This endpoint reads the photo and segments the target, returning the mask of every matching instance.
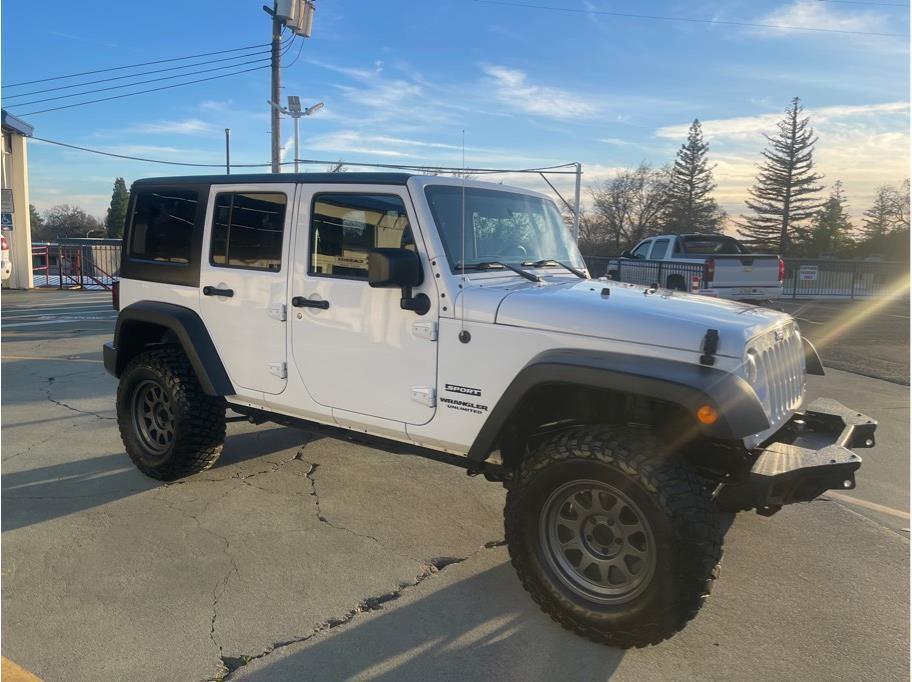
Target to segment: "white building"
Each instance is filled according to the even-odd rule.
[[[12,271],[10,279],[3,283],[5,287],[24,289],[33,287],[33,271],[32,266],[29,199],[27,139],[33,132],[33,126],[2,110],[2,185],[4,197],[4,211],[12,207],[12,226],[3,225],[2,230],[10,244],[11,251]],[[7,199],[11,199],[12,206],[6,206]]]

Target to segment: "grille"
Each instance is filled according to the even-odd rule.
[[[793,324],[767,334],[755,348],[758,354],[758,364],[760,375],[765,378],[766,394],[764,402],[769,411],[770,423],[776,425],[801,407],[805,386],[805,370],[801,337]]]

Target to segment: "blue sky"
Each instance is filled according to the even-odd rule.
[[[703,120],[723,207],[737,215],[769,131],[792,96],[801,96],[820,136],[817,159],[828,183],[842,179],[854,214],[864,211],[876,185],[900,182],[909,175],[909,38],[728,26],[727,21],[884,33],[909,33],[909,8],[815,0],[721,0],[700,2],[547,0],[529,2],[585,11],[562,12],[461,0],[451,2],[319,0],[311,39],[290,46],[283,75],[283,95],[300,94],[303,103],[326,102],[325,110],[301,122],[303,158],[412,164],[460,165],[462,129],[465,133],[466,164],[515,168],[578,161],[584,164],[584,185],[600,182],[617,168],[647,161],[660,165],[671,161],[694,116]],[[260,0],[205,0],[134,3],[9,0],[3,4],[2,79],[4,84],[63,74],[256,44],[268,41],[269,25]],[[181,88],[27,117],[38,136],[113,152],[171,160],[222,163],[224,127],[232,128],[232,161],[269,162],[268,69]],[[189,173],[193,170],[110,159],[33,142],[30,146],[31,197],[39,209],[70,202],[102,217],[108,204],[113,179]],[[708,19],[710,24],[626,18],[597,14],[598,10]],[[16,114],[44,107],[20,107],[9,95],[80,80],[4,89],[3,107]],[[530,176],[506,176],[506,181],[546,190],[542,181]],[[291,121],[282,128],[290,161]],[[19,98],[19,103],[72,91]],[[558,178],[559,187],[569,189],[570,179]]]

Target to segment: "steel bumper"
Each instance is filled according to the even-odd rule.
[[[855,488],[855,473],[863,461],[852,449],[873,447],[876,421],[833,400],[819,398],[802,413],[797,413],[765,443],[751,451],[752,463],[743,474],[724,484],[718,492],[717,500],[721,509],[744,509],[755,508],[761,513],[770,514],[787,504],[812,500],[829,489],[845,490]]]

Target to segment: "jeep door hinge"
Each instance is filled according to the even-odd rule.
[[[268,306],[267,311],[268,316],[279,321],[285,321],[287,316],[287,309],[285,304],[276,304]]]
[[[287,366],[286,362],[277,362],[273,363],[267,363],[267,367],[270,373],[275,376],[279,378],[283,379],[287,378]]]
[[[436,407],[436,389],[432,387],[411,387],[411,396],[412,400],[429,407]]]
[[[416,338],[425,339],[431,341],[436,341],[438,338],[438,322],[417,322],[412,325],[413,334]]]

